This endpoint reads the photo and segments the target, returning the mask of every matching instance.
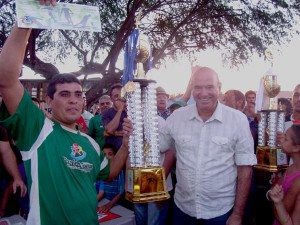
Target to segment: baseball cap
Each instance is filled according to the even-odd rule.
[[[176,105],[181,106],[179,107],[183,107],[187,105],[184,101],[180,100],[178,100],[176,101],[169,106],[170,108]]]

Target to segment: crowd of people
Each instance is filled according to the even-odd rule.
[[[142,203],[128,202],[124,197],[127,189],[125,180],[128,167],[129,139],[133,132],[132,121],[127,118],[127,110],[126,99],[121,96],[122,84],[117,82],[111,86],[108,95],[104,95],[88,110],[80,81],[73,74],[58,74],[48,82],[46,102],[51,111],[45,109],[44,102],[29,95],[20,82],[19,78],[27,43],[32,30],[19,28],[15,24],[0,53],[0,91],[1,95],[0,118],[0,160],[1,168],[0,198],[0,217],[15,214],[23,215],[29,225],[42,224],[99,224],[96,209],[99,201],[105,198],[109,201],[98,209],[101,213],[107,212],[117,204],[128,208],[134,211],[137,225],[164,225],[168,224],[181,225],[266,225],[270,224],[295,225],[300,224],[300,83],[293,90],[292,100],[278,99],[280,110],[286,110],[285,126],[286,131],[278,134],[278,143],[290,159],[288,168],[280,179],[266,190],[264,198],[272,208],[271,222],[258,216],[257,209],[262,202],[258,198],[254,167],[257,163],[256,154],[259,118],[255,112],[256,92],[251,90],[244,94],[238,90],[228,90],[221,96],[221,82],[217,73],[213,68],[197,66],[193,66],[190,81],[183,96],[175,100],[168,106],[169,95],[162,86],[156,89],[160,160],[166,176],[166,186],[171,198],[166,200]],[[13,207],[18,211],[8,209],[10,201],[19,203]],[[47,4],[55,4],[56,0],[50,0]],[[192,97],[194,103],[187,104]]]

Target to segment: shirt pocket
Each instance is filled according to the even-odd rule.
[[[217,136],[213,136],[211,140],[212,140],[213,147],[212,150],[213,148],[216,152],[220,153],[224,153],[232,151],[230,150],[229,139],[226,137]]]
[[[176,140],[176,144],[179,148],[182,151],[186,151],[190,150],[189,151],[193,149],[194,147],[195,149],[195,144],[192,137],[189,135],[177,135]]]
[[[176,154],[177,158],[179,158],[183,159],[183,162],[188,163],[189,163],[193,162],[195,158],[194,153],[195,153],[196,145],[195,140],[189,135],[178,135],[175,140],[176,148]]]

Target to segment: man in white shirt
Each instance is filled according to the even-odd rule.
[[[175,192],[175,203],[173,215],[173,225],[189,224],[220,225],[241,225],[244,209],[249,192],[251,183],[252,171],[252,165],[256,164],[256,157],[253,151],[254,146],[252,137],[247,119],[243,113],[225,106],[218,101],[221,87],[217,73],[213,69],[206,67],[198,67],[193,74],[192,93],[196,103],[179,109],[167,118],[166,125],[160,131],[160,149],[166,150],[175,145],[177,162],[176,165],[176,172],[177,182]]]

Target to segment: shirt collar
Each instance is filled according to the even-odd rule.
[[[221,122],[222,122],[223,116],[223,109],[224,105],[223,105],[218,101],[217,107],[216,108],[213,114],[206,122],[213,121],[213,120],[217,120]],[[195,119],[197,119],[203,121],[199,115],[198,112],[196,105],[196,103],[194,103],[191,107],[191,111],[189,118],[190,120]]]

